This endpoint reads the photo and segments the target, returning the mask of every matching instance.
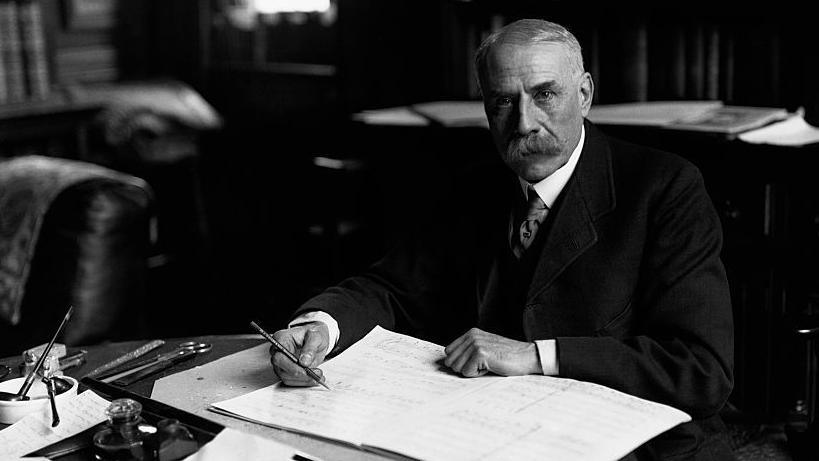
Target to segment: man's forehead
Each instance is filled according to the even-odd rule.
[[[487,57],[487,82],[490,86],[499,85],[504,86],[509,83],[518,82],[527,86],[538,85],[551,82],[558,82],[572,72],[567,48],[559,43],[545,42],[532,44],[500,44],[493,47]]]
[[[498,69],[523,66],[534,67],[534,66],[562,68],[570,64],[568,47],[560,43],[550,42],[540,42],[529,44],[509,44],[503,43],[494,45],[487,55],[487,63],[490,68]]]

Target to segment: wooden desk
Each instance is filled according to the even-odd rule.
[[[147,358],[159,353],[171,351],[179,343],[192,340],[210,343],[214,346],[208,353],[198,355],[172,368],[148,377],[129,386],[124,389],[142,397],[150,397],[154,382],[162,377],[187,369],[198,366],[264,342],[255,335],[234,335],[230,336],[207,336],[188,338],[167,339],[162,347],[152,351],[142,358]],[[92,370],[108,362],[145,344],[147,340],[106,343],[85,347],[69,347],[69,352],[78,349],[83,349],[88,351],[86,363],[80,366],[71,368],[65,371],[66,375],[79,379]],[[21,356],[13,356],[0,359],[0,364],[10,367],[13,371],[2,380],[20,377]],[[83,449],[82,451],[55,458],[66,461],[83,460],[88,459],[90,449]],[[0,424],[0,430],[9,426],[5,424]],[[84,390],[85,386],[80,384],[80,393]]]
[[[381,461],[394,459],[359,450],[351,446],[246,422],[234,418],[203,410],[209,402],[203,402],[196,414],[219,424],[247,432],[277,440],[324,460],[345,461]],[[255,335],[225,335],[167,339],[166,344],[148,355],[171,350],[178,344],[185,341],[197,341],[211,343],[214,347],[210,352],[196,356],[169,369],[141,380],[125,389],[144,397],[150,397],[155,383],[160,378],[197,367],[249,348],[257,346],[266,342]],[[79,379],[86,373],[103,364],[137,348],[148,340],[111,343],[84,347],[88,352],[88,360],[84,365],[67,370],[65,374]],[[14,371],[3,380],[21,376],[17,373],[20,356],[0,359],[0,363],[11,367]],[[83,456],[77,454],[56,458],[64,461],[83,460]],[[249,392],[254,389],[242,389],[241,393]],[[8,426],[0,424],[0,429]]]
[[[267,360],[267,344],[253,335],[235,336],[207,336],[167,340],[164,350],[169,350],[179,343],[188,340],[210,342],[214,348],[207,354],[198,356],[171,369],[134,384],[127,389],[143,397],[150,396],[156,382],[162,377],[174,375],[171,379],[159,384],[158,389],[176,384],[177,373],[186,372],[188,385],[180,386],[191,395],[189,400],[199,402],[194,405],[181,406],[189,412],[227,427],[262,436],[284,443],[326,461],[376,461],[395,460],[397,456],[387,457],[359,450],[351,446],[247,422],[205,410],[208,404],[252,391],[257,387],[227,389],[217,398],[204,398],[196,389],[201,389],[212,379],[215,367],[195,368],[239,352],[245,356],[252,353],[260,355],[260,360]],[[89,361],[83,366],[70,370],[70,375],[77,377],[145,343],[147,341],[130,341],[88,347]],[[765,435],[753,438],[742,437],[748,445],[759,446],[766,453],[786,453],[788,449],[784,445],[784,435],[774,427],[765,426]],[[19,361],[19,357],[0,359],[0,363],[15,367]],[[63,461],[88,459],[76,453],[58,458]],[[748,424],[740,424],[739,429],[744,433],[750,430]],[[257,382],[260,388],[267,384],[263,376]],[[762,427],[753,430],[762,434]],[[777,459],[791,459],[788,457],[778,457]],[[18,375],[12,374],[7,380]],[[195,384],[202,382],[202,386]]]
[[[165,345],[151,352],[143,358],[171,350],[178,344],[185,341],[195,340],[212,344],[214,348],[206,354],[198,355],[169,369],[137,382],[125,388],[130,391],[146,397],[150,397],[154,382],[162,377],[201,365],[244,349],[260,344],[265,341],[256,335],[223,335],[219,336],[205,336],[189,338],[166,339]],[[107,343],[90,346],[72,347],[68,350],[83,349],[88,351],[86,364],[66,370],[66,375],[79,379],[92,370],[118,357],[135,349],[149,341],[149,340],[131,341]],[[21,356],[1,358],[0,363],[10,367],[12,371],[3,381],[20,376],[18,366],[21,361]]]

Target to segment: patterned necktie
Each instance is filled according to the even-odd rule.
[[[525,251],[531,244],[534,240],[538,229],[540,225],[544,220],[549,210],[548,206],[544,202],[537,194],[530,184],[527,189],[527,194],[528,198],[526,214],[519,227],[516,240],[512,249],[516,257],[520,259]]]

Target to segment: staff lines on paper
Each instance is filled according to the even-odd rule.
[[[437,414],[435,418],[405,421],[403,425],[392,429],[383,440],[374,439],[385,446],[400,447],[402,451],[423,459],[429,457],[440,459],[480,459],[489,458],[505,449],[507,454],[503,459],[562,459],[568,454],[577,457],[584,453],[583,447],[588,446],[588,440],[577,439],[569,433],[554,433],[544,430],[543,426],[536,421],[526,420],[521,421],[502,417],[495,417],[483,411],[474,411],[467,409],[461,409],[452,412]],[[508,456],[508,447],[527,446],[520,456],[512,458]],[[553,453],[553,457],[542,456],[546,453]]]
[[[462,378],[442,371],[438,362],[443,355],[443,347],[376,328],[369,335],[321,366],[333,391],[273,386],[213,405],[219,409],[270,425],[295,430],[362,446],[370,446],[421,459],[437,460],[518,459],[605,460],[624,455],[653,436],[691,418],[678,410],[621,393],[599,385],[566,379],[542,376]]]
[[[550,415],[547,422],[554,427],[574,427],[587,424],[590,415],[607,414],[605,418],[595,418],[597,436],[613,437],[623,433],[624,427],[637,426],[651,418],[640,410],[642,406],[632,406],[633,402],[629,399],[612,400],[609,393],[593,393],[594,398],[589,398],[589,390],[597,390],[592,384],[570,381],[568,386],[560,382],[560,386],[544,389],[542,385],[530,378],[511,380],[508,388],[498,389],[490,386],[474,398],[477,405],[484,409],[492,408],[494,413],[498,413],[498,408],[520,399],[516,413],[517,417],[540,419],[543,414]],[[538,389],[548,394],[538,398]],[[531,404],[524,406],[527,398]],[[532,377],[541,381],[544,377]],[[616,410],[612,410],[612,405],[616,405]]]

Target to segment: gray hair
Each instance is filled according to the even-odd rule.
[[[576,37],[564,27],[556,23],[537,19],[521,19],[505,26],[487,37],[478,48],[475,54],[475,67],[477,74],[479,87],[481,83],[481,78],[484,74],[486,67],[486,59],[490,49],[497,43],[525,44],[546,43],[556,43],[561,44],[567,48],[567,55],[573,71],[578,75],[584,72],[582,49]]]

